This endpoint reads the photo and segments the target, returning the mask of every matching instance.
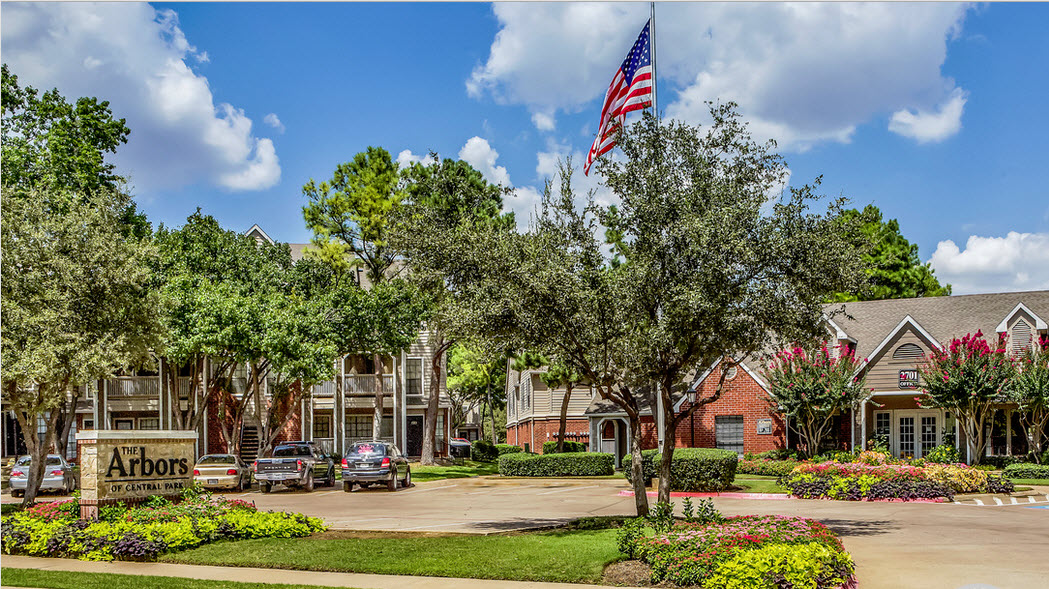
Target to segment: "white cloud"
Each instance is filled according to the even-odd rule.
[[[556,122],[552,113],[547,113],[537,112],[532,114],[532,121],[536,128],[541,131],[553,131],[556,127]]]
[[[480,172],[488,182],[505,186],[513,186],[510,180],[508,172],[504,166],[497,166],[498,152],[490,146],[487,140],[475,135],[467,141],[458,154],[460,159],[468,163]]]
[[[402,168],[415,163],[419,163],[426,167],[435,161],[430,153],[423,156],[413,154],[411,150],[401,150],[397,157],[396,161]]]
[[[280,120],[278,116],[274,113],[269,113],[263,119],[266,124],[272,127],[282,134],[286,131],[284,124]]]
[[[1049,289],[1049,233],[1026,233],[1010,232],[1004,237],[969,236],[963,251],[952,240],[940,241],[930,261],[939,281],[951,283],[955,294]]]
[[[821,141],[849,142],[857,127],[875,118],[908,109],[931,113],[940,105],[949,105],[958,88],[942,74],[947,38],[959,32],[969,7],[965,4],[733,3],[664,3],[659,6],[656,43],[659,68],[661,109],[670,116],[698,124],[708,119],[707,100],[736,101],[758,138],[775,138],[785,150],[804,150]],[[466,86],[471,97],[490,95],[499,103],[524,105],[533,113],[575,112],[603,97],[612,76],[649,15],[648,3],[497,3],[492,7],[501,27],[493,41],[487,61],[474,70]]]
[[[939,142],[956,134],[961,128],[961,119],[968,94],[960,88],[956,88],[945,103],[940,105],[937,111],[927,112],[922,110],[914,111],[906,109],[895,112],[892,116],[888,128],[892,132],[914,139],[920,143]]]
[[[156,10],[146,3],[3,3],[2,8],[2,36],[4,59],[23,84],[45,89],[56,87],[70,101],[84,95],[110,101],[115,117],[126,118],[131,132],[127,145],[120,147],[113,159],[120,173],[129,175],[136,190],[172,189],[199,182],[213,184],[233,191],[266,189],[280,182],[281,169],[273,142],[252,133],[252,121],[243,110],[224,102],[217,105],[207,79],[189,66],[208,62],[207,54],[192,47],[179,27],[177,14],[170,10]]]

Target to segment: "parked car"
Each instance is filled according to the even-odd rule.
[[[335,462],[311,441],[305,442],[297,441],[281,443],[274,448],[269,457],[256,460],[253,466],[254,474],[262,493],[270,493],[273,484],[283,484],[290,487],[302,487],[308,492],[312,492],[318,481],[325,486],[335,486]]]
[[[470,458],[472,445],[470,441],[463,438],[451,438],[449,441],[449,452],[452,457],[461,458]]]
[[[77,488],[77,481],[73,468],[62,456],[55,454],[50,454],[46,457],[44,476],[39,488],[40,491],[51,490],[57,490],[65,494],[69,494]],[[30,466],[32,460],[31,456],[26,455],[18,458],[11,470],[9,481],[12,496],[19,497],[24,495],[27,485]]]
[[[193,472],[194,482],[198,483],[206,488],[213,488],[243,490],[251,487],[252,470],[235,455],[231,454],[209,454],[199,458],[194,466]]]
[[[411,487],[411,474],[408,461],[395,445],[380,441],[361,441],[352,444],[342,460],[342,470],[343,490],[350,493],[354,484],[358,484],[363,488],[377,482],[384,482],[389,491],[396,491],[398,481],[402,487]]]

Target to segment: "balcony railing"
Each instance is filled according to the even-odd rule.
[[[335,381],[325,381],[315,385],[312,393],[314,397],[334,397],[335,389]]]
[[[348,395],[365,395],[369,394],[374,395],[376,391],[376,379],[374,375],[351,375],[344,378],[344,393]],[[387,374],[383,376],[383,390],[385,394],[393,395],[394,390],[394,374]]]
[[[107,380],[107,393],[110,398],[125,397],[148,397],[159,398],[159,377],[145,377],[120,377],[112,378]]]

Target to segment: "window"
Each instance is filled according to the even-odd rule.
[[[84,419],[83,421],[82,430],[93,430],[94,428],[94,420],[92,419]]]
[[[742,415],[732,415],[728,416],[715,416],[715,425],[716,447],[720,449],[730,450],[742,455],[744,451],[744,421]]]
[[[346,437],[349,439],[372,439],[372,429],[373,417],[369,414],[346,415]],[[387,438],[392,438],[393,434],[393,421],[392,416],[383,416],[380,429],[380,437]]]
[[[159,418],[138,418],[138,429],[143,430],[160,430],[160,422]]]
[[[422,380],[422,359],[418,358],[408,358],[405,367],[406,395],[423,395]]]
[[[890,413],[886,412],[880,412],[875,414],[875,434],[881,436],[889,436],[891,432],[891,425]]]
[[[134,430],[134,419],[115,419],[114,421],[115,429],[120,430]]]
[[[331,428],[331,416],[326,414],[320,414],[318,415],[314,415],[313,434],[313,438],[328,438],[332,437]]]
[[[725,370],[725,379],[730,380],[734,379],[738,373],[738,367],[734,364],[730,364]]]

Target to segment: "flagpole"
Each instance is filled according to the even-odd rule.
[[[656,57],[656,16],[655,3],[653,0],[650,4],[651,13],[650,20],[650,46],[652,69],[652,106],[657,120],[659,120],[659,115],[657,95],[657,80]]]

